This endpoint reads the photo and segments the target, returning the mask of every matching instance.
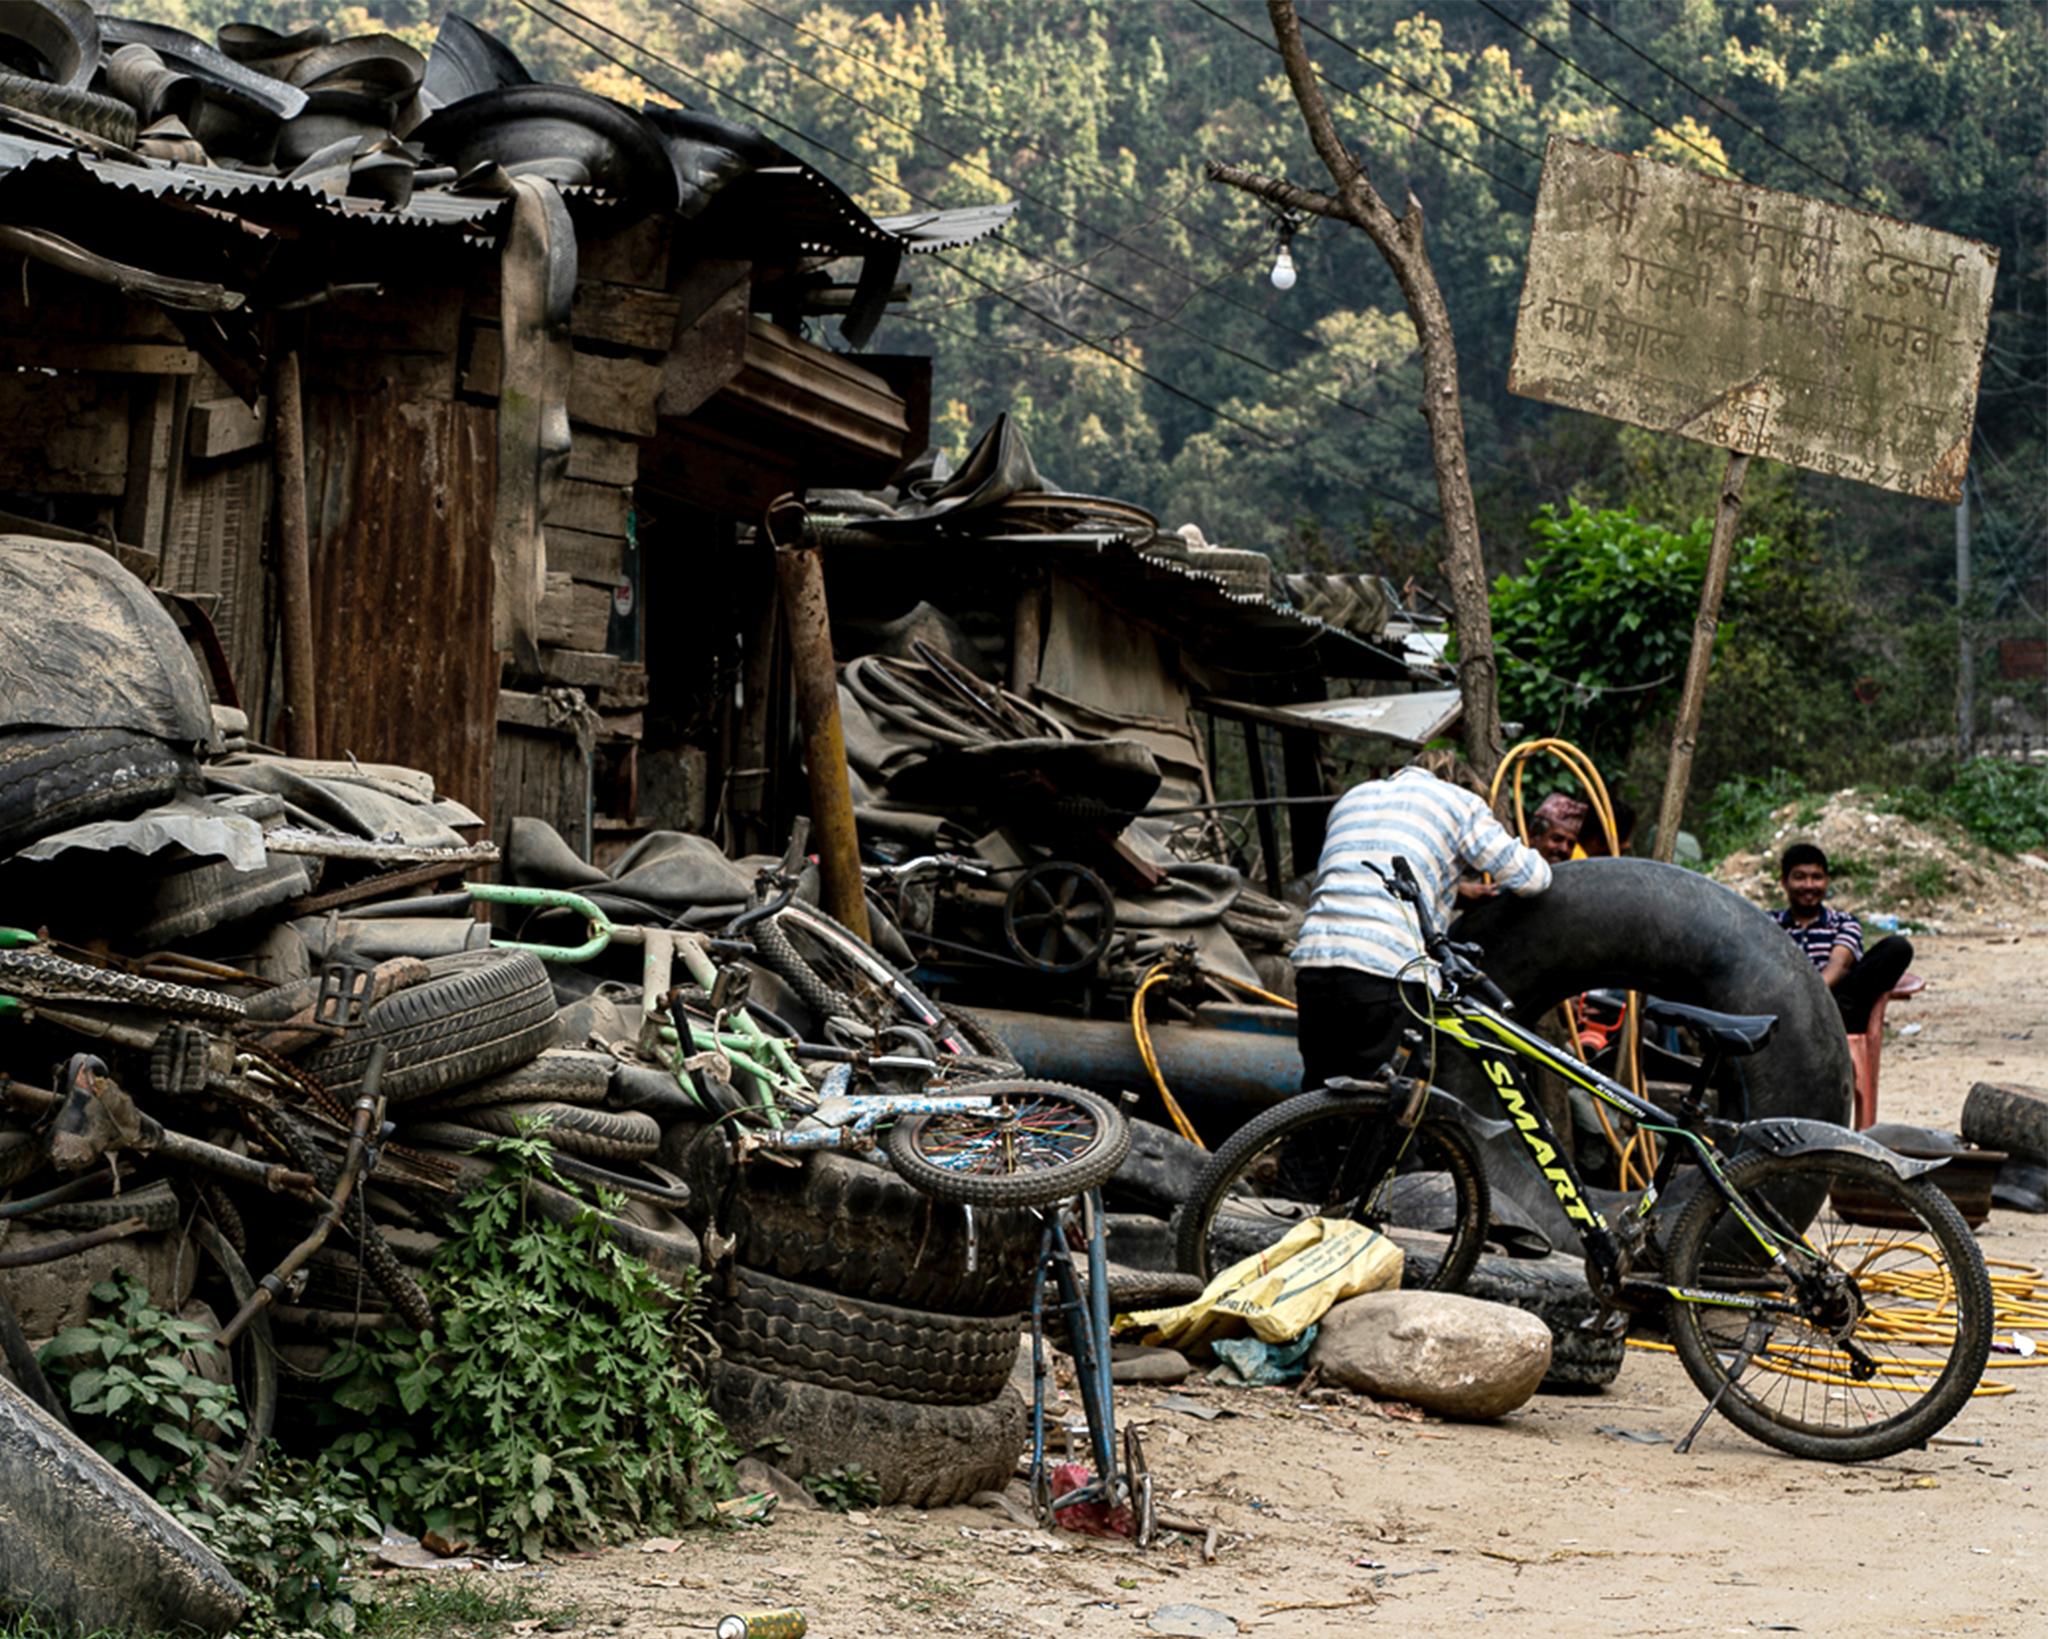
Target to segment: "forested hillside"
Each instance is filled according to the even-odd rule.
[[[633,102],[663,96],[758,125],[881,212],[1013,197],[1021,209],[1005,241],[914,263],[915,298],[874,345],[937,354],[937,432],[955,450],[1002,409],[1021,418],[1044,470],[1069,487],[1127,496],[1224,544],[1259,545],[1294,563],[1369,566],[1431,582],[1434,503],[1409,326],[1391,275],[1359,234],[1319,221],[1295,238],[1296,286],[1274,289],[1275,226],[1258,205],[1203,179],[1210,158],[1323,181],[1279,72],[1264,8],[1250,0],[956,0],[952,5],[804,0],[462,0],[461,10],[510,41],[534,69]],[[1714,453],[1508,396],[1505,377],[1536,178],[1546,138],[1558,133],[1864,207],[1992,242],[2002,258],[1971,473],[1981,641],[2042,633],[2048,610],[2047,424],[2048,28],[2032,3],[1908,4],[1900,0],[1304,0],[1302,11],[1339,120],[1386,193],[1420,200],[1457,333],[1488,557],[1496,572],[1522,569],[1541,506],[1637,507],[1645,523],[1684,533],[1708,508]],[[1953,512],[1938,505],[1759,466],[1748,523],[1768,546],[1731,612],[1757,636],[1723,663],[1767,710],[1744,725],[1754,757],[1826,773],[1832,758],[1865,765],[1889,739],[1940,731],[1954,689]],[[439,5],[397,0],[330,8],[307,0],[264,20],[392,27],[424,43]],[[1510,653],[1509,707],[1562,727],[1600,696],[1552,689]],[[1572,685],[1644,681],[1624,632],[1546,669]],[[253,8],[231,0],[147,0],[136,9],[204,32]]]

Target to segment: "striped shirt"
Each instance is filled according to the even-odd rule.
[[[1550,886],[1551,868],[1539,854],[1520,843],[1499,823],[1482,797],[1411,767],[1386,780],[1363,783],[1345,794],[1333,808],[1307,917],[1291,958],[1297,967],[1345,967],[1391,978],[1423,951],[1422,940],[1411,911],[1364,868],[1365,861],[1387,870],[1393,857],[1405,857],[1441,925],[1449,918],[1462,869],[1489,872],[1506,892],[1532,895]]]
[[[1790,907],[1771,913],[1818,969],[1825,969],[1836,947],[1846,948],[1853,963],[1863,955],[1862,931],[1859,919],[1851,913],[1833,911],[1822,905],[1815,919],[1803,925],[1796,922]]]

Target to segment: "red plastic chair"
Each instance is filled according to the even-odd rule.
[[[1854,1127],[1859,1131],[1874,1125],[1877,1117],[1879,1068],[1885,1015],[1890,1002],[1911,998],[1926,988],[1926,980],[1910,972],[1902,976],[1897,986],[1874,1003],[1865,1029],[1848,1037],[1854,1077]]]

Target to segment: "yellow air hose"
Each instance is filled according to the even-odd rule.
[[[1134,1037],[1142,1061],[1176,1129],[1189,1141],[1206,1150],[1207,1146],[1168,1087],[1153,1044],[1145,1007],[1146,996],[1153,987],[1171,977],[1176,962],[1169,958],[1157,963],[1145,974],[1133,998],[1131,1020]],[[1203,978],[1289,1010],[1296,1010],[1296,1004],[1284,997],[1208,967],[1197,969]]]
[[[1548,756],[1563,764],[1585,792],[1606,837],[1610,857],[1619,853],[1620,840],[1609,793],[1595,764],[1581,748],[1563,739],[1547,738],[1518,743],[1503,757],[1490,786],[1489,799],[1498,813],[1502,787],[1512,773],[1515,831],[1525,844],[1530,840],[1523,791],[1527,767],[1535,757]],[[1654,1138],[1640,1130],[1624,1141],[1613,1125],[1605,1106],[1596,1100],[1594,1109],[1619,1164],[1619,1183],[1623,1189],[1647,1186],[1656,1171],[1658,1156]],[[1640,1096],[1645,1085],[1640,1059],[1640,996],[1632,991],[1627,994],[1622,1041],[1626,1084]],[[1568,1001],[1561,1008],[1575,1055],[1587,1057]]]

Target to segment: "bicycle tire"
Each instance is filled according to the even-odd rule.
[[[1175,1220],[1177,1267],[1206,1281],[1231,1263],[1271,1243],[1301,1221],[1380,1194],[1386,1171],[1341,1202],[1329,1198],[1334,1187],[1349,1187],[1355,1140],[1373,1123],[1393,1121],[1393,1097],[1385,1091],[1340,1093],[1318,1088],[1264,1111],[1217,1149]],[[1481,1253],[1490,1217],[1490,1194],[1480,1153],[1464,1128],[1453,1119],[1424,1118],[1399,1165],[1403,1172],[1444,1172],[1451,1178],[1455,1212],[1449,1234],[1425,1241],[1406,1229],[1395,1237],[1404,1246],[1404,1286],[1454,1292],[1462,1289]],[[1356,1220],[1378,1230],[1390,1225],[1370,1213]],[[1255,1170],[1268,1170],[1271,1181],[1248,1182]],[[1243,1209],[1255,1202],[1270,1203],[1256,1213]]]
[[[56,1004],[116,1005],[218,1022],[235,1022],[245,1017],[241,999],[205,988],[156,980],[110,968],[95,967],[29,948],[0,952],[0,992]]]
[[[983,1094],[997,1101],[995,1109],[901,1117],[889,1128],[887,1155],[904,1179],[936,1198],[974,1206],[999,1207],[1047,1206],[1098,1186],[1112,1176],[1130,1147],[1129,1124],[1118,1110],[1097,1095],[1072,1086],[1032,1080],[997,1080],[962,1084],[950,1090],[956,1095]],[[989,1143],[999,1131],[1002,1144]]]
[[[855,1018],[861,1017],[855,1000],[829,984],[798,951],[784,929],[779,925],[779,916],[766,918],[751,929],[750,938],[763,965],[785,981],[814,1016],[814,1030],[822,1035],[827,1020],[838,1017]]]
[[[1855,1338],[1879,1364],[1882,1376],[1858,1383],[1831,1334],[1793,1316],[1794,1340],[1769,1339],[1739,1379],[1728,1370],[1748,1327],[1742,1310],[1673,1299],[1667,1314],[1667,1333],[1690,1378],[1733,1424],[1767,1445],[1801,1458],[1847,1462],[1879,1459],[1923,1444],[1965,1407],[1984,1370],[1993,1336],[1993,1295],[1982,1255],[1956,1207],[1926,1179],[1900,1179],[1883,1161],[1856,1153],[1826,1151],[1785,1156],[1756,1153],[1738,1158],[1727,1167],[1729,1183],[1782,1231],[1770,1203],[1775,1199],[1820,1200],[1804,1241],[1841,1271],[1840,1255],[1854,1248]],[[1668,1279],[1678,1288],[1756,1291],[1772,1269],[1745,1234],[1739,1248],[1723,1230],[1733,1225],[1731,1209],[1718,1191],[1707,1189],[1689,1203],[1672,1231],[1667,1256]],[[1910,1366],[1940,1352],[1940,1343],[1900,1339],[1938,1336],[1937,1300],[1950,1306],[1954,1344],[1937,1372]],[[1906,1220],[1908,1238],[1890,1237],[1887,1215]],[[1868,1306],[1875,1296],[1894,1305],[1876,1319]]]
[[[888,1012],[882,1016],[859,1015],[878,1028],[894,1022],[908,1022],[931,1036],[943,1055],[958,1056],[973,1052],[972,1044],[953,1029],[944,1011],[869,945],[817,907],[795,901],[778,918],[789,922],[869,985],[878,988],[888,999]],[[831,975],[822,975],[829,984]]]

